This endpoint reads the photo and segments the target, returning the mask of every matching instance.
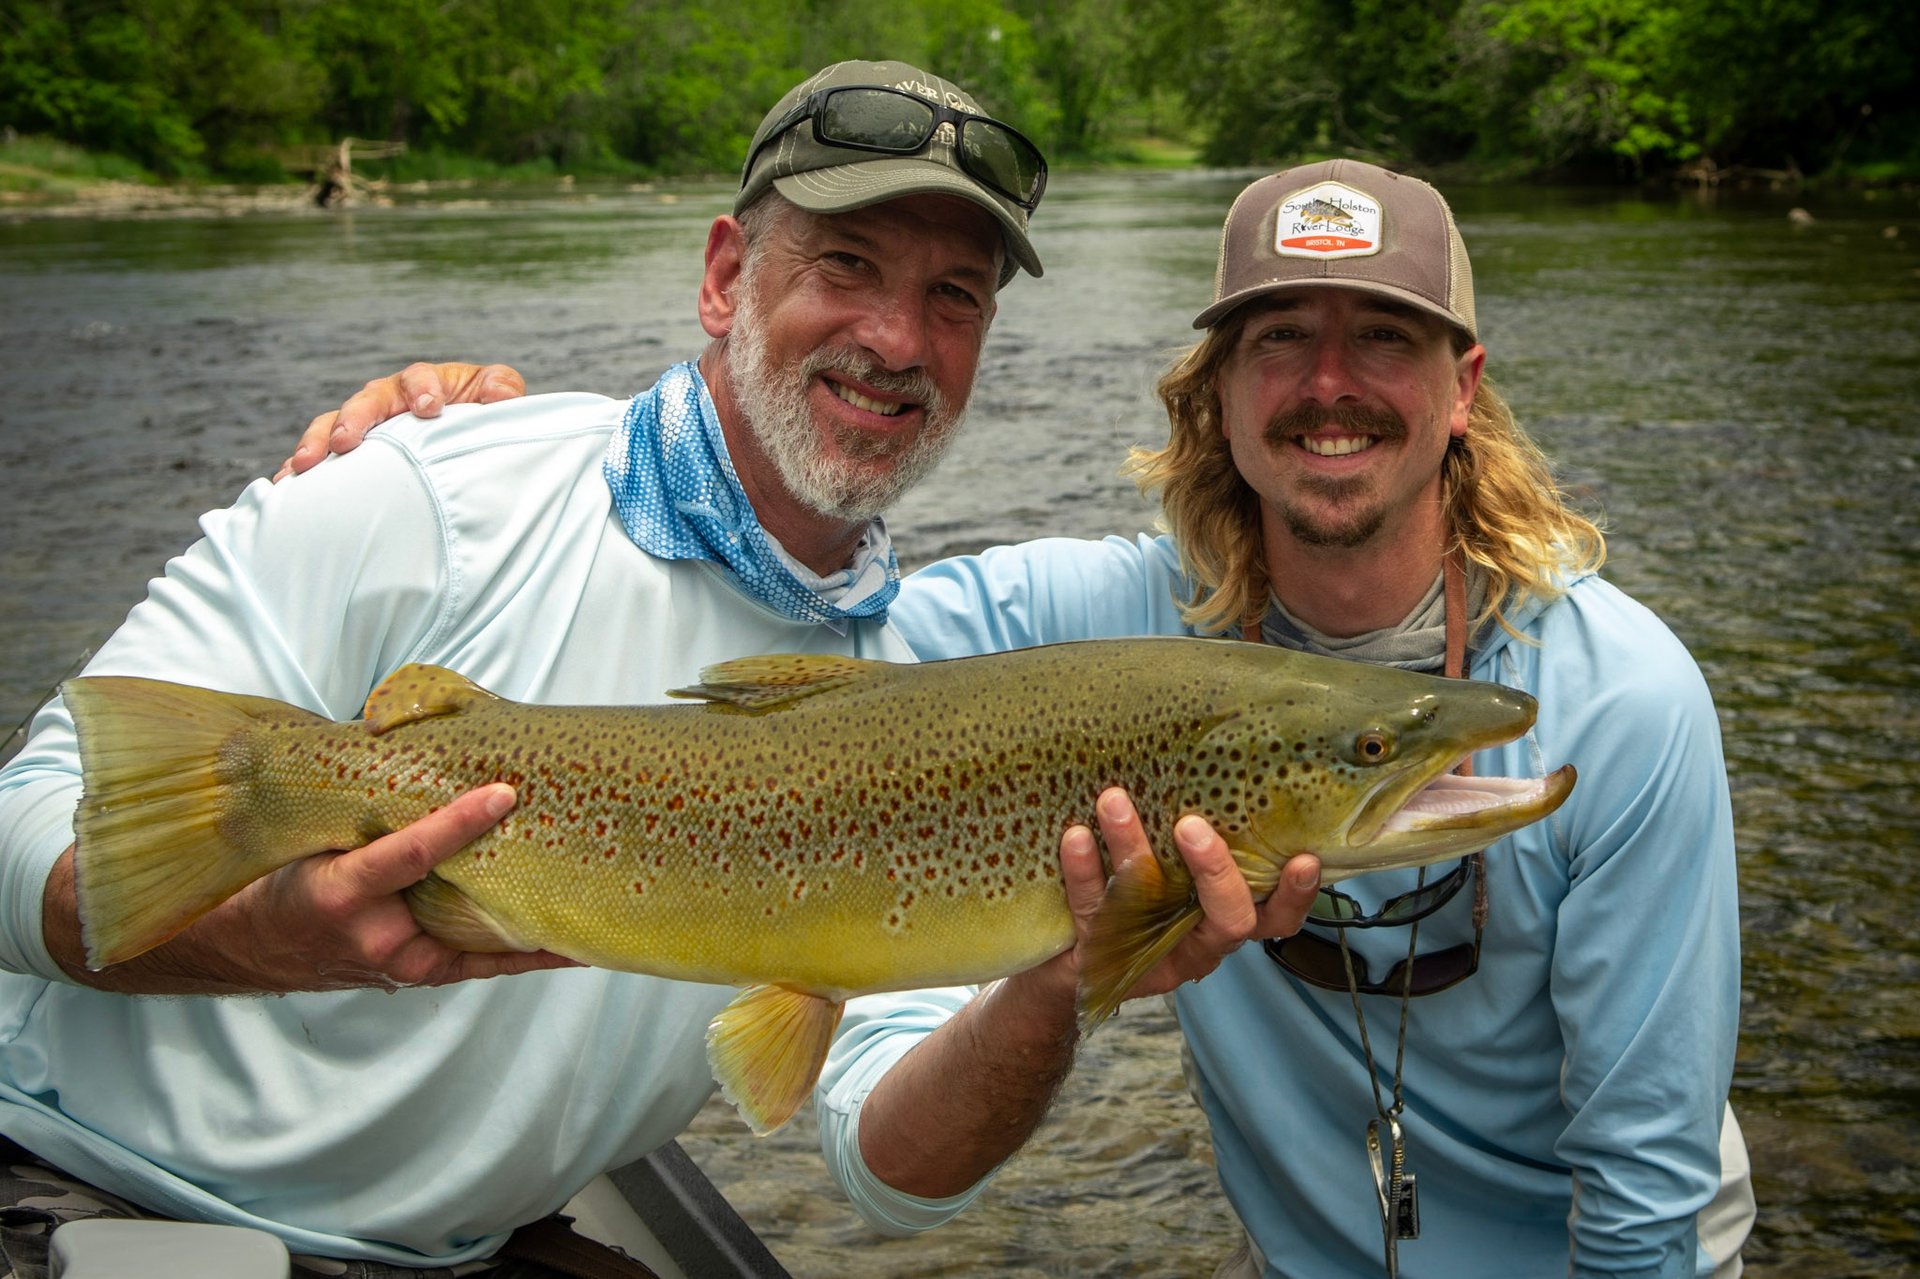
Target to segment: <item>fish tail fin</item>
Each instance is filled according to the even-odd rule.
[[[1130,989],[1180,942],[1203,915],[1193,895],[1191,877],[1183,864],[1168,864],[1153,856],[1139,856],[1119,867],[1093,920],[1080,975],[1079,1016],[1081,1034],[1088,1034],[1116,1010]]]
[[[309,713],[276,701],[141,678],[101,676],[69,679],[61,691],[74,719],[82,762],[83,796],[75,814],[77,898],[89,968],[97,970],[131,958],[160,944],[249,883],[300,854],[237,835],[249,824],[234,820],[236,781],[224,765],[232,740],[269,714],[283,724]]]
[[[816,1083],[845,1004],[780,986],[762,985],[749,988],[725,1007],[710,1023],[707,1038],[710,1066],[725,1098],[733,1103],[757,1136],[764,1136],[783,1125],[807,1098]]]

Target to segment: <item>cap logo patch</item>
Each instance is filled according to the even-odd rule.
[[[1382,210],[1378,201],[1338,182],[1325,182],[1286,197],[1276,212],[1275,250],[1280,256],[1327,259],[1369,255],[1381,251]]]

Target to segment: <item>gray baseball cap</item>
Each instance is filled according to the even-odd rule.
[[[1440,192],[1423,181],[1359,161],[1339,159],[1295,167],[1255,181],[1235,200],[1223,228],[1213,302],[1193,320],[1194,328],[1208,328],[1242,303],[1266,293],[1302,287],[1333,287],[1355,289],[1393,298],[1443,319],[1478,341],[1470,261],[1450,210]]]
[[[956,131],[945,122],[935,127],[928,143],[913,155],[889,154],[820,142],[811,118],[791,119],[810,95],[825,89],[852,86],[895,89],[971,115],[986,116],[974,99],[959,86],[901,61],[848,61],[831,65],[791,89],[763,119],[752,141],[734,209],[738,215],[770,185],[797,206],[818,213],[840,213],[908,195],[935,194],[958,196],[985,208],[998,222],[1009,253],[999,281],[1003,286],[1019,267],[1036,277],[1044,273],[1028,234],[1028,209],[962,168]],[[1041,183],[1044,187],[1044,161],[1040,161]]]

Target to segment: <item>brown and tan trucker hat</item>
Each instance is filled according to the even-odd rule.
[[[1291,168],[1255,181],[1235,200],[1223,228],[1213,302],[1192,321],[1195,328],[1208,328],[1245,301],[1268,292],[1303,287],[1333,287],[1357,289],[1396,299],[1438,316],[1478,341],[1470,263],[1449,207],[1440,193],[1426,182],[1359,161],[1339,159]]]

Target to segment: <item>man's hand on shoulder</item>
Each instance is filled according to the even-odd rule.
[[[97,988],[131,994],[251,994],[438,985],[547,968],[575,966],[574,962],[546,951],[483,953],[455,950],[421,930],[407,905],[403,891],[493,827],[514,805],[512,788],[496,784],[472,790],[440,809],[357,850],[308,856],[256,881],[166,943],[129,961],[96,972],[85,968],[75,899],[72,850],[61,857],[47,883],[44,915],[49,951],[74,980]]]
[[[433,364],[418,362],[394,374],[370,381],[339,408],[313,418],[299,439],[293,452],[274,475],[274,483],[307,470],[332,453],[346,453],[357,447],[371,429],[392,418],[410,412],[425,419],[437,416],[445,405],[461,403],[491,403],[526,395],[525,381],[514,368],[501,364],[480,365],[457,362]]]

